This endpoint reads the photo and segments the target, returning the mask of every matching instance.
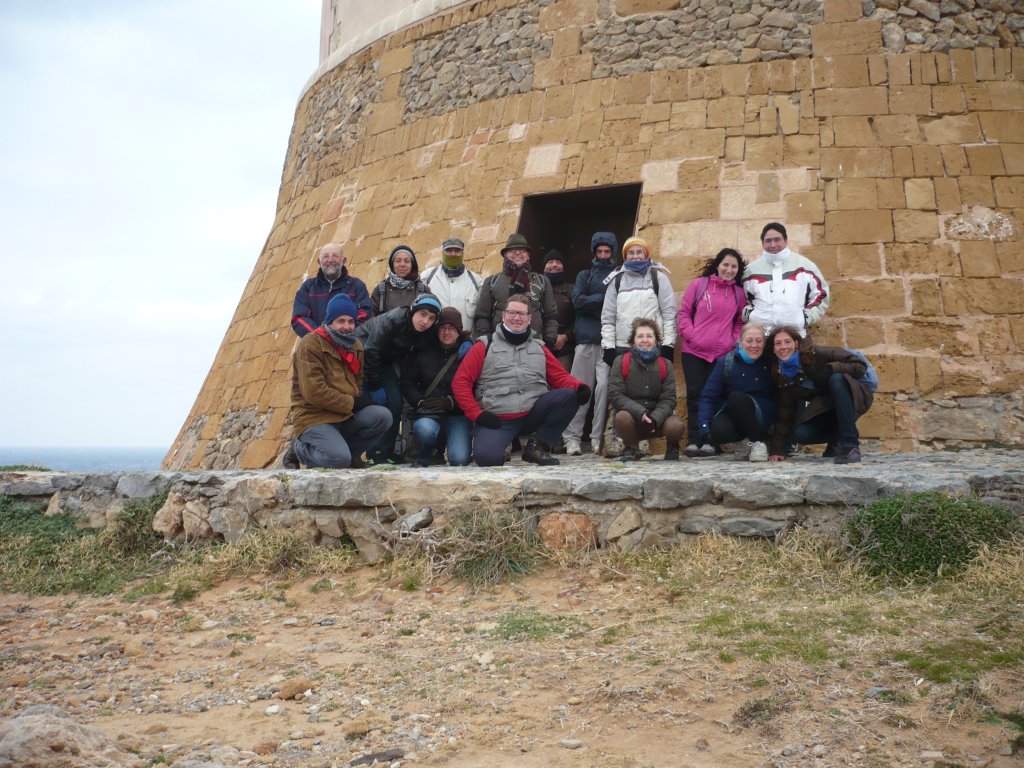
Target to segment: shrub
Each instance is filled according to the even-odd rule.
[[[1013,514],[1006,508],[986,503],[971,497],[945,495],[934,491],[904,496],[896,496],[880,500],[859,510],[844,526],[854,552],[867,559],[875,572],[914,577],[928,577],[949,575],[959,572],[986,546],[993,546],[1012,537],[1017,529]]]

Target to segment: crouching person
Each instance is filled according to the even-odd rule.
[[[387,408],[376,405],[362,393],[363,373],[363,345],[354,335],[358,310],[353,300],[343,293],[330,298],[323,324],[301,338],[293,357],[293,378],[289,418],[297,437],[285,457],[285,466],[297,467],[299,461],[307,467],[344,468],[365,466],[361,456],[392,425],[392,417]]]
[[[674,413],[677,402],[674,374],[671,363],[660,355],[661,337],[657,324],[648,318],[639,317],[634,319],[628,342],[630,350],[613,360],[608,384],[609,396],[614,412],[614,428],[626,447],[619,458],[623,461],[634,461],[642,458],[638,441],[654,437],[664,437],[666,441],[665,461],[679,460],[679,442],[685,429],[683,423]]]
[[[473,457],[478,466],[495,466],[504,464],[506,447],[519,435],[533,435],[523,447],[522,460],[541,465],[556,465],[560,462],[549,452],[579,407],[590,399],[590,388],[567,373],[543,342],[532,336],[530,300],[523,293],[510,296],[502,313],[502,321],[493,333],[483,335],[467,353],[452,382],[452,390],[459,407],[473,423]]]

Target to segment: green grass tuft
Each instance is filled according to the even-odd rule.
[[[507,640],[537,640],[546,638],[553,635],[571,635],[576,634],[584,628],[583,623],[576,618],[547,615],[532,609],[508,612],[499,617],[495,633],[496,637]]]

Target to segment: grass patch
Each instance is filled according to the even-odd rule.
[[[773,696],[753,700],[742,705],[734,714],[732,719],[735,724],[745,728],[758,727],[765,728],[771,725],[774,720],[787,711],[791,709],[791,704],[783,699]]]
[[[501,639],[514,641],[541,640],[555,635],[566,636],[578,634],[586,627],[581,621],[573,617],[554,616],[541,613],[532,609],[504,613],[498,618],[495,636]]]
[[[984,639],[963,637],[939,643],[927,642],[921,648],[897,651],[891,656],[894,660],[906,664],[907,668],[935,683],[972,682],[982,673],[997,668],[1014,666],[1024,662],[1024,645],[1019,639],[1003,645]]]
[[[51,471],[50,469],[42,466],[29,464],[16,464],[14,465],[0,465],[0,471],[13,472],[46,472]]]

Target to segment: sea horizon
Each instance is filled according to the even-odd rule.
[[[22,465],[37,466],[56,471],[84,472],[133,471],[158,471],[162,461],[169,449],[165,447],[143,446],[103,447],[17,446],[0,446],[0,466],[15,466]]]

